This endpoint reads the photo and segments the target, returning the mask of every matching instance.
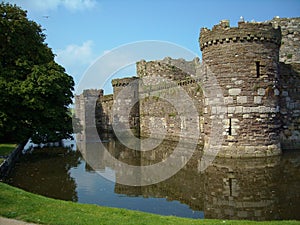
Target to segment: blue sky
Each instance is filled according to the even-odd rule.
[[[276,16],[285,17],[300,17],[300,0],[230,0],[226,1],[218,0],[203,1],[199,0],[153,0],[149,1],[137,0],[122,1],[118,0],[9,0],[8,2],[17,4],[28,11],[28,17],[40,24],[45,30],[47,37],[46,41],[56,55],[56,61],[63,66],[69,74],[73,76],[77,86],[88,67],[100,56],[119,46],[138,41],[149,40],[157,40],[171,42],[184,47],[194,52],[200,57],[201,53],[198,46],[199,31],[201,27],[211,27],[222,19],[229,19],[231,26],[236,26],[241,15],[248,21],[262,21],[269,20]],[[129,70],[122,73],[135,73]]]

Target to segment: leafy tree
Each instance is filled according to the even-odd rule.
[[[65,73],[64,68],[57,64],[54,60],[54,55],[49,47],[45,43],[45,37],[40,26],[27,18],[27,13],[17,6],[2,2],[0,5],[0,140],[11,141],[11,140],[18,141],[32,137],[33,142],[40,143],[59,140],[70,137],[72,130],[72,120],[68,112],[68,107],[72,102],[74,81],[71,76]]]

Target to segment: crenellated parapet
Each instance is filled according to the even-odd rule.
[[[127,93],[130,89],[132,91],[133,95],[135,95],[136,96],[138,92],[138,77],[127,77],[125,78],[113,79],[111,83],[112,83],[113,89],[113,98],[116,99],[120,91],[124,90],[128,90],[123,93]],[[128,87],[127,89],[123,89],[126,87]]]
[[[103,130],[112,131],[113,125],[118,124],[118,132],[127,135],[125,131],[129,129],[142,138],[149,137],[155,128],[156,135],[165,136],[165,139],[178,141],[187,130],[190,119],[177,112],[184,112],[186,99],[182,97],[182,92],[193,102],[198,114],[197,121],[192,122],[198,126],[193,131],[200,133],[199,143],[204,144],[204,152],[209,154],[217,149],[219,157],[261,157],[279,155],[282,149],[299,149],[300,143],[300,52],[300,18],[281,18],[277,17],[269,21],[263,22],[250,22],[240,21],[237,27],[230,27],[228,20],[223,20],[212,28],[202,28],[199,39],[199,43],[202,54],[202,64],[198,58],[189,61],[167,57],[161,60],[149,61],[142,60],[136,63],[137,77],[129,77],[112,80],[113,95],[103,95],[103,90],[86,90],[80,95],[75,97],[80,119],[86,122],[83,127],[89,127],[94,124],[90,116],[95,110],[89,105],[90,99],[98,98],[96,112],[97,125]],[[215,127],[216,117],[220,126],[217,131]],[[219,136],[220,143],[214,141],[217,132]],[[171,103],[177,103],[176,109]]]
[[[281,32],[279,27],[275,28],[273,26],[271,23],[245,22],[239,22],[237,27],[230,27],[228,20],[222,20],[219,24],[214,26],[212,30],[205,28],[201,28],[201,34],[199,39],[201,52],[205,48],[212,45],[227,43],[234,42],[250,42],[254,41],[259,42],[270,42],[279,45],[281,44]]]
[[[128,85],[135,80],[139,79],[137,78],[139,77],[127,77],[125,78],[113,79],[112,82],[112,86],[115,87],[120,87],[124,86],[123,87]]]
[[[113,98],[111,110],[111,120],[114,125],[118,127],[118,135],[123,135],[128,136],[128,128],[137,135],[139,131],[139,105],[138,100],[139,86],[138,77],[127,77],[125,78],[116,79],[112,80],[113,92]]]
[[[149,61],[142,60],[138,62],[137,62],[136,66],[137,70],[137,73],[139,77],[159,77],[172,80],[177,80],[175,81],[182,80],[188,78],[196,73],[196,63],[198,63],[199,59],[197,58],[193,59],[195,60],[187,61],[183,59],[173,59],[169,57],[165,57],[165,58],[161,60]]]
[[[103,95],[103,91],[101,88],[100,90],[96,89],[87,89],[83,91],[82,96],[85,97],[98,97]]]
[[[101,99],[100,97],[100,101],[105,102],[112,101],[113,99],[113,94],[108,94],[110,95],[103,95]]]

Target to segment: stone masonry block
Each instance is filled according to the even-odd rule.
[[[241,106],[237,106],[235,110],[235,113],[242,113],[243,111],[243,107]]]
[[[265,89],[261,88],[260,87],[257,91],[257,94],[261,96],[264,96],[265,94]]]
[[[224,102],[225,104],[229,104],[233,103],[233,97],[229,96],[230,97],[224,97]]]
[[[231,88],[233,89],[229,89],[229,95],[236,96],[240,94],[241,93],[241,89],[239,88]]]
[[[237,96],[237,103],[243,104],[247,103],[247,96]]]
[[[261,104],[262,100],[262,97],[260,96],[254,96],[254,103],[257,104]]]

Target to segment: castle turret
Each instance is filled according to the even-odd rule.
[[[74,126],[79,130],[75,130],[77,140],[82,140],[86,141],[93,140],[93,141],[98,139],[100,137],[98,137],[96,132],[94,132],[96,127],[95,115],[95,111],[97,99],[102,97],[103,95],[103,91],[101,88],[100,90],[96,89],[90,89],[88,90],[84,90],[82,94],[78,95],[75,96],[75,120],[73,120],[73,126]]]
[[[255,23],[239,22],[238,27],[230,27],[228,20],[222,20],[220,24],[215,26],[210,30],[202,27],[199,39],[203,62],[216,78],[223,92],[225,105],[223,125],[224,125],[222,146],[218,155],[228,157],[257,157],[281,154],[281,150],[279,140],[279,131],[280,123],[278,118],[279,106],[279,94],[278,85],[279,77],[278,66],[279,50],[281,39],[281,33],[280,28],[274,28],[271,23]],[[210,101],[205,101],[204,117],[207,124],[205,128],[207,137],[211,132],[210,119],[212,108],[209,104]]]
[[[113,105],[111,114],[113,125],[115,126],[114,129],[115,132],[123,132],[124,136],[130,130],[137,136],[139,136],[139,114],[138,91],[138,87],[139,85],[137,77],[130,77],[126,78],[116,79],[112,80],[113,92]]]

